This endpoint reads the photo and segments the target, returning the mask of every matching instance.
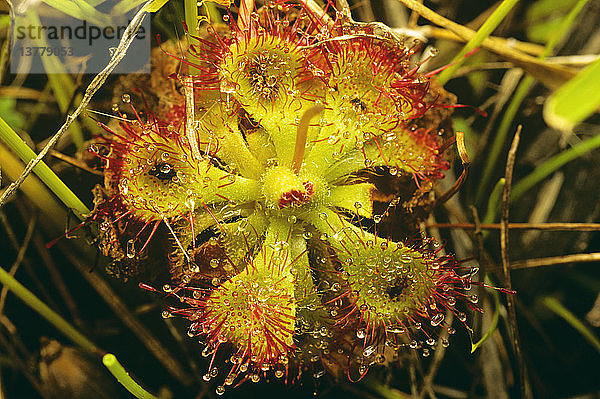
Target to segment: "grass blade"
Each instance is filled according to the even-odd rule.
[[[545,103],[543,111],[544,119],[549,126],[565,131],[571,131],[579,123],[599,109],[600,105],[600,87],[598,83],[600,80],[600,58],[579,73],[578,75],[569,81],[550,96]]]
[[[70,1],[64,0],[44,0],[44,3],[74,18],[82,20],[86,20],[98,26],[106,26],[111,24],[111,20],[109,16],[95,9],[92,5],[85,1],[79,0]]]
[[[149,12],[150,12],[154,13],[158,11],[166,4],[168,0],[155,0],[147,6],[148,13]]]
[[[57,175],[44,163],[42,161],[32,169],[36,174],[65,205],[76,212],[80,217],[91,212],[83,203]],[[0,118],[0,138],[26,163],[36,158],[36,154],[2,118]]]
[[[81,348],[91,353],[98,353],[98,349],[91,341],[78,331],[69,323],[58,314],[51,309],[31,292],[21,284],[4,269],[0,267],[0,283],[10,290],[26,304],[38,313]]]
[[[488,329],[482,337],[475,343],[471,343],[472,345],[471,349],[471,353],[474,353],[484,342],[488,340],[497,328],[500,312],[500,300],[498,292],[496,290],[492,290],[491,293],[493,297],[494,301],[494,307],[495,305],[494,311],[490,325]]]
[[[494,11],[477,32],[466,44],[460,52],[456,55],[452,61],[452,65],[445,69],[437,78],[440,84],[444,85],[454,74],[462,64],[466,55],[480,45],[496,28],[502,21],[508,13],[516,4],[520,0],[504,0]]]
[[[109,353],[104,355],[102,360],[104,364],[107,368],[120,383],[132,394],[139,399],[156,399],[156,397],[148,392],[135,382],[119,362],[116,357],[112,354]]]
[[[49,322],[72,341],[86,351],[94,354],[98,354],[102,352],[95,344],[77,330],[67,321],[51,309],[5,270],[4,268],[0,267],[0,283],[10,290],[26,304]],[[145,390],[136,383],[123,368],[114,355],[106,353],[103,357],[103,363],[121,384],[138,399],[156,399],[156,397]]]
[[[522,194],[531,188],[536,184],[567,163],[599,147],[600,147],[600,134],[594,137],[585,141],[581,142],[569,149],[564,151],[557,155],[549,159],[539,166],[532,172],[513,186],[511,197],[511,201],[518,199]]]
[[[519,84],[511,101],[506,110],[494,139],[490,153],[486,158],[484,169],[476,196],[476,203],[479,204],[483,201],[483,195],[494,170],[496,164],[505,144],[507,136],[516,115],[520,109],[521,105],[530,89],[535,82],[535,78],[528,74]],[[539,59],[544,60],[547,56],[551,54],[561,38],[567,33],[576,17],[585,5],[588,0],[580,0],[571,10],[561,23],[555,34],[546,45]]]
[[[502,192],[504,188],[505,182],[505,178],[500,178],[496,184],[489,198],[486,213],[482,221],[483,224],[490,224],[495,222],[496,216],[500,208],[500,200]],[[482,234],[484,239],[492,232],[489,230],[485,230]]]
[[[560,153],[547,160],[539,166],[531,173],[514,185],[511,190],[511,201],[515,201],[528,190],[567,163],[599,147],[600,147],[600,135],[577,144],[571,148]],[[497,184],[489,199],[487,211],[483,221],[484,224],[489,224],[493,222],[500,209],[500,199],[496,192],[503,178]],[[489,235],[489,231],[485,231],[483,236]]]
[[[198,2],[195,0],[184,0],[185,22],[188,30],[187,34],[190,36],[199,37],[199,23]],[[198,69],[188,64],[189,71],[189,75],[196,75],[200,73]],[[188,40],[192,40],[188,37]]]
[[[555,298],[551,297],[546,297],[541,301],[546,307],[562,318],[574,328],[581,333],[584,338],[600,353],[600,341],[589,328],[559,301]]]

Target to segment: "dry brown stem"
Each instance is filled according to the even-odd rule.
[[[546,266],[582,262],[589,262],[600,261],[600,253],[589,253],[587,254],[578,254],[553,257],[531,259],[511,262],[510,267],[512,269],[521,269]]]
[[[523,126],[519,125],[516,132],[507,157],[507,161],[505,171],[505,185],[502,193],[501,214],[500,223],[501,227],[500,232],[500,240],[502,264],[505,281],[505,287],[510,290],[512,289],[509,258],[508,252],[509,244],[509,230],[508,226],[509,214],[510,195],[512,180],[513,170],[522,127]],[[530,398],[530,392],[527,372],[520,345],[520,340],[516,316],[515,299],[513,295],[507,295],[507,304],[509,319],[511,342],[515,356],[519,365],[520,384],[521,398]]]
[[[508,223],[508,230],[535,230],[558,231],[600,231],[600,223]],[[481,230],[501,230],[501,224],[481,224],[477,225],[472,223],[435,223],[425,226],[428,227],[471,230],[476,230],[478,226]]]
[[[181,365],[164,347],[161,343],[131,312],[126,305],[104,279],[84,265],[78,257],[73,254],[71,248],[67,247],[62,243],[59,243],[61,249],[72,264],[78,269],[81,274],[128,328],[132,331],[163,366],[184,386],[188,386],[193,382],[193,378],[185,371]]]
[[[550,88],[556,89],[576,75],[577,71],[571,68],[546,62],[517,50],[507,45],[505,39],[501,39],[493,37],[488,37],[483,42],[481,46],[486,49],[499,55],[505,59],[524,69],[533,76]],[[452,21],[442,16],[415,0],[397,0],[433,23],[451,31],[459,37],[465,42],[471,39],[476,33],[475,31]]]

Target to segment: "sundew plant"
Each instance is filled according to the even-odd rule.
[[[383,215],[374,213],[371,174],[410,175],[417,185],[431,186],[448,169],[440,127],[423,115],[451,107],[430,94],[431,76],[419,73],[419,65],[410,61],[419,45],[353,23],[339,10],[332,21],[327,14],[284,2],[273,2],[228,24],[224,33],[209,25],[203,37],[190,36],[190,53],[182,60],[189,68],[189,74],[177,76],[187,92],[184,118],[163,121],[150,113],[147,120],[135,119],[110,128],[93,148],[105,161],[107,198],[96,205],[104,231],[115,231],[109,225],[129,218],[142,227],[131,239],[128,235],[123,256],[137,257],[153,245],[153,234],[162,222],[171,230],[173,245],[170,266],[172,278],[162,289],[179,304],[165,309],[163,317],[180,316],[189,320],[188,336],[199,338],[213,366],[203,378],[219,378],[218,394],[223,394],[226,385],[273,376],[293,383],[306,372],[319,379],[329,370],[344,368],[349,379],[360,380],[371,366],[387,362],[394,351],[414,349],[426,356],[435,348],[440,330],[456,331],[445,318],[448,313],[466,326],[465,308],[477,309],[477,295],[471,293],[471,275],[477,271],[440,252],[441,246],[428,239],[393,240],[376,232]]]

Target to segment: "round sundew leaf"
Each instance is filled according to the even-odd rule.
[[[339,160],[354,149],[362,149],[371,139],[384,136],[402,124],[424,111],[422,96],[426,91],[427,81],[413,78],[417,70],[409,70],[409,57],[408,50],[402,46],[394,47],[385,42],[377,42],[370,38],[355,38],[331,46],[327,54],[331,67],[327,83],[327,91],[324,99],[325,109],[321,119],[321,128],[312,139],[306,164],[310,170],[324,168]]]
[[[204,328],[219,342],[230,342],[234,344],[239,354],[246,353],[246,357],[253,360],[253,364],[258,366],[274,364],[282,354],[286,354],[294,345],[293,336],[296,317],[296,306],[293,296],[294,288],[293,277],[289,272],[285,273],[275,268],[267,269],[260,265],[263,254],[259,254],[255,262],[240,273],[225,282],[213,291],[205,306],[205,320],[212,321]]]
[[[261,249],[252,262],[246,265],[242,271],[226,281],[213,291],[202,306],[205,315],[198,324],[203,324],[203,330],[210,330],[209,337],[219,342],[231,342],[238,348],[238,352],[256,368],[264,368],[277,363],[282,355],[286,357],[294,345],[294,338],[297,308],[303,304],[305,292],[313,292],[306,252],[306,244],[301,235],[294,231],[292,223],[273,218],[270,223]],[[306,283],[311,283],[311,287],[302,287]]]
[[[229,53],[224,58],[220,66],[222,76],[221,91],[225,93],[229,93],[257,120],[265,119],[271,109],[282,108],[294,98],[291,94],[297,89],[299,74],[302,63],[302,54],[293,43],[274,35],[266,34],[259,37],[236,41],[229,47]]]
[[[241,39],[230,45],[228,54],[224,56],[219,67],[221,74],[221,94],[236,99],[257,124],[265,128],[275,148],[280,165],[289,165],[292,159],[296,137],[297,124],[299,119],[296,115],[302,115],[303,111],[311,107],[320,90],[320,81],[305,78],[309,72],[305,64],[305,57],[299,49],[292,35],[280,35],[266,33],[259,37]]]
[[[388,167],[395,174],[407,173],[414,174],[420,177],[433,177],[438,178],[444,176],[440,173],[449,167],[449,163],[443,160],[443,155],[440,150],[441,145],[433,133],[420,128],[413,130],[400,126],[379,137],[373,137],[369,140],[361,143],[361,148],[349,152],[343,157],[330,165],[323,174],[326,181],[334,182],[344,177],[362,170],[380,166]]]
[[[321,239],[326,241],[335,254],[345,275],[346,291],[352,293],[350,311],[360,311],[362,318],[373,326],[386,328],[393,325],[399,325],[405,328],[415,324],[415,320],[432,317],[438,313],[427,309],[430,304],[443,303],[439,307],[454,308],[448,304],[451,293],[446,296],[440,295],[437,291],[439,286],[446,285],[450,287],[458,283],[462,288],[462,282],[453,269],[443,268],[433,254],[408,247],[401,243],[392,242],[373,235],[349,223],[342,217],[325,208],[320,208],[311,220],[321,233]]]
[[[436,136],[437,132],[433,132],[420,128],[408,128],[404,126],[399,127],[387,133],[380,138],[375,138],[366,146],[365,151],[366,157],[373,166],[386,166],[395,168],[399,171],[403,171],[416,174],[419,176],[432,176],[437,178],[442,177],[441,171],[449,168],[448,162],[443,161],[443,155],[440,149],[441,145]]]
[[[232,201],[241,203],[254,200],[259,194],[257,181],[238,176],[216,167],[208,156],[199,161],[195,159],[186,138],[152,123],[142,127],[125,123],[122,130],[112,138],[105,141],[111,149],[107,161],[108,176],[117,187],[125,207],[141,220],[157,220],[182,216],[206,204]]]

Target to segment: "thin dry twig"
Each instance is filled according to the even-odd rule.
[[[502,370],[503,361],[503,357],[498,354],[502,352],[500,344],[494,340],[490,339],[484,343],[479,354],[480,361],[482,372],[482,382],[485,386],[490,397],[499,398],[508,398],[505,378],[497,378],[503,374],[496,371]],[[474,253],[477,261],[482,270],[482,273],[478,273],[475,281],[482,282],[482,277],[489,271],[498,269],[488,253],[484,249],[481,231],[478,227],[480,223],[476,208],[471,205],[472,217],[475,222],[475,234],[468,234],[457,235],[458,231],[453,231],[453,239],[454,243],[453,248],[456,252],[458,259],[469,257]],[[460,222],[468,220],[460,203],[454,198],[453,198],[444,204],[450,220],[456,220]],[[480,318],[476,312],[473,319],[472,325],[473,331],[481,331],[483,324],[482,315]],[[435,228],[436,224],[429,221],[427,225]],[[433,387],[436,392],[441,393],[446,396],[451,396],[446,393],[438,392],[435,385]],[[462,397],[469,397],[465,393]]]
[[[513,67],[513,64],[509,62],[489,62],[480,64],[473,65],[469,65],[461,67],[457,71],[453,76],[455,78],[471,75],[469,74],[480,71],[485,71],[503,69],[509,69]]]
[[[418,17],[419,19],[419,13],[415,10],[413,10],[410,15],[409,19],[408,26],[410,29],[413,29],[417,27]],[[417,0],[421,5],[423,2],[423,0]]]
[[[32,281],[47,304],[53,308],[58,309],[57,305],[51,296],[36,274],[29,258],[25,256],[22,261],[24,267]],[[8,240],[15,251],[19,251],[20,246],[15,234],[4,212],[0,211],[0,223],[5,229]],[[19,205],[18,201],[16,205]],[[23,212],[21,212],[22,216]]]
[[[75,158],[71,157],[56,150],[50,149],[49,152],[50,155],[67,163],[81,169],[86,171],[95,175],[101,176],[105,175],[101,171],[94,169],[90,167],[84,162]]]
[[[509,399],[507,375],[507,370],[510,374],[508,363],[503,355],[502,339],[497,339],[499,334],[497,329],[491,337],[484,342],[478,349],[479,354],[478,359],[481,369],[481,381],[485,388],[487,398],[492,399]],[[493,318],[494,308],[489,297],[486,296],[482,301],[481,305],[483,310],[481,325],[482,331],[488,331]]]
[[[14,323],[4,314],[0,314],[0,326],[5,329],[6,332],[11,340],[11,345],[19,356],[24,359],[31,359],[32,355],[21,339],[20,335],[18,334],[18,330]]]
[[[600,231],[600,223],[508,223],[508,230],[535,230],[558,231]],[[502,228],[501,224],[481,224],[477,225],[472,223],[432,223],[425,227],[446,228],[453,229],[474,230],[478,227],[483,230],[499,230]]]
[[[512,180],[513,170],[522,127],[523,126],[519,125],[516,132],[507,157],[505,173],[505,183],[502,194],[500,228],[500,240],[502,264],[505,281],[505,285],[508,290],[512,288],[508,250],[509,244],[508,229],[509,211],[510,195]],[[528,381],[527,372],[523,356],[521,351],[520,342],[516,317],[515,300],[512,295],[507,295],[507,306],[509,315],[509,319],[511,342],[515,355],[519,364],[521,398],[530,398],[530,389],[528,389]]]
[[[185,338],[190,338],[186,335],[183,335],[178,327],[171,318],[163,319],[166,326],[170,333],[177,342],[181,350],[184,354],[186,360],[192,372],[196,375],[200,375],[201,372],[193,352],[192,354],[186,347],[186,343],[190,342]],[[154,311],[154,308],[150,309]]]
[[[13,246],[16,251],[19,247],[19,243],[15,233],[11,226],[7,216],[5,212],[2,210],[0,210],[0,224],[4,227],[6,236]]]
[[[41,234],[37,231],[33,237],[33,243],[42,261],[49,273],[54,286],[63,300],[75,324],[82,330],[86,330],[86,326],[81,317],[76,304],[53,258],[43,241]]]
[[[21,185],[34,169],[66,132],[71,124],[89,103],[96,92],[101,87],[112,72],[125,55],[129,47],[135,38],[138,29],[147,13],[146,6],[152,1],[147,1],[137,13],[131,21],[125,30],[117,48],[106,67],[94,78],[87,88],[83,97],[79,105],[72,114],[68,115],[65,122],[47,143],[37,156],[29,162],[19,178],[10,185],[0,198],[0,207],[2,207]]]
[[[497,340],[489,339],[481,344],[481,350],[479,354],[479,361],[481,365],[482,373],[482,381],[489,397],[497,399],[503,399],[508,398],[506,379],[498,377],[505,377],[500,354],[499,342]],[[472,215],[475,222],[475,233],[473,239],[477,247],[476,255],[479,264],[486,270],[490,270],[497,269],[484,248],[483,241],[483,237],[479,215],[475,206],[471,206]],[[491,307],[491,303],[487,294],[483,300],[482,306],[483,312],[479,317],[474,318],[473,329],[481,331],[487,331],[492,317],[489,311]],[[482,278],[485,273],[478,274],[478,282],[482,283]]]
[[[24,258],[33,234],[37,221],[37,213],[33,213],[28,224],[27,230],[22,244],[19,248],[16,259],[9,270],[9,274],[13,276],[15,275]],[[9,289],[4,285],[0,294],[0,313],[2,313],[4,308],[7,296]]]
[[[463,171],[459,177],[450,189],[449,189],[438,198],[436,200],[433,205],[433,209],[444,203],[454,195],[459,189],[466,180],[468,176],[470,169],[470,161],[468,157],[464,140],[464,132],[458,131],[456,133],[456,139],[457,149],[461,160],[463,165]]]
[[[581,55],[555,56],[546,58],[547,62],[573,66],[580,67],[584,67],[596,61],[600,56],[600,55],[596,54],[583,54]]]
[[[371,0],[362,0],[355,6],[358,6],[358,11],[360,18],[363,22],[371,22],[376,20],[376,18],[373,12],[373,8],[371,2]]]
[[[486,148],[489,138],[496,124],[496,120],[501,114],[507,102],[511,99],[516,88],[523,74],[522,70],[518,68],[514,68],[506,71],[506,72],[502,78],[500,86],[499,86],[495,97],[493,110],[491,115],[488,119],[484,129],[477,144],[477,154],[484,154],[483,148]]]
[[[416,371],[416,367],[415,365],[412,361],[409,365],[409,373],[411,390],[411,394],[412,398],[418,399],[417,382]]]
[[[554,265],[563,264],[582,262],[589,262],[600,261],[600,253],[590,253],[586,254],[578,254],[553,257],[531,259],[512,262],[510,265],[510,269],[521,269]]]
[[[513,38],[504,38],[490,35],[489,37],[494,39],[508,47],[526,54],[534,56],[538,56],[541,55],[545,47],[538,44],[520,41]],[[427,37],[438,39],[450,40],[456,42],[465,43],[467,40],[450,30],[429,25],[417,27],[417,30]]]

